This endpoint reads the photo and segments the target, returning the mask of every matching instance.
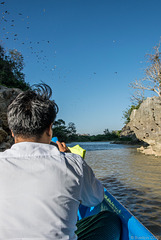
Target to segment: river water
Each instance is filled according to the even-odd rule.
[[[110,144],[110,142],[91,142],[89,143],[78,143],[78,144],[86,150],[86,154],[85,158],[87,163],[91,166],[94,171],[96,176],[100,179],[109,192],[113,195],[141,221],[159,240],[161,239],[161,157],[147,156],[141,153],[137,152],[136,147],[127,145],[117,144]],[[73,147],[76,143],[73,143],[69,145]]]

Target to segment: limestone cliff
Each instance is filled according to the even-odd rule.
[[[130,121],[122,130],[122,136],[128,136],[126,135],[136,136],[136,138],[148,144],[148,147],[142,147],[138,150],[146,154],[152,154],[157,156],[161,156],[161,98],[159,97],[153,97],[151,98],[147,98],[140,106],[138,110],[133,110],[132,113],[130,117]]]
[[[4,151],[5,149],[10,148],[14,141],[11,135],[11,133],[8,127],[7,116],[7,108],[8,106],[20,92],[23,92],[19,89],[13,88],[9,88],[2,86],[0,86],[0,151]]]

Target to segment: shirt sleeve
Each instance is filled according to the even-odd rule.
[[[92,170],[84,160],[83,162],[83,176],[81,190],[81,204],[83,204],[85,206],[92,207],[90,206],[95,206],[102,202],[104,197],[104,188],[100,181],[96,178]]]

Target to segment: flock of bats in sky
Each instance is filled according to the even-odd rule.
[[[30,20],[29,16],[24,16],[22,12],[20,12],[14,13],[14,15],[7,10],[5,2],[3,1],[4,2],[0,2],[1,11],[1,15],[0,19],[1,27],[0,42],[2,43],[5,41],[11,40],[18,43],[23,45],[26,46],[30,53],[34,55],[36,58],[37,63],[39,63],[43,64],[43,69],[41,70],[46,70],[44,69],[49,67],[47,63],[49,60],[45,52],[43,47],[45,46],[45,48],[52,45],[53,55],[53,58],[56,57],[56,51],[53,50],[54,49],[54,45],[53,41],[46,40],[42,40],[34,41],[29,40],[29,36],[30,34],[29,30],[31,26],[30,25]],[[21,33],[19,35],[16,31],[15,33],[17,18],[15,21],[14,17],[16,14],[20,17],[20,21],[24,22],[24,30],[28,31],[29,32],[25,33],[28,37],[24,38]],[[56,69],[56,65],[53,65],[50,69],[50,71],[54,71]],[[45,13],[45,9],[43,9],[44,14]]]
[[[6,42],[10,40],[13,41],[13,46],[16,46],[18,43],[21,49],[21,45],[22,45],[27,48],[28,52],[33,55],[36,59],[36,62],[43,65],[42,70],[43,71],[48,69],[50,71],[55,71],[57,67],[56,68],[55,62],[56,52],[54,49],[54,41],[44,40],[31,41],[29,38],[30,34],[30,28],[32,27],[30,24],[30,18],[29,16],[25,16],[22,12],[12,13],[7,10],[6,4],[5,0],[0,3],[1,12],[0,10],[1,17],[0,15],[0,44],[6,41]],[[15,32],[16,30],[17,21],[21,21],[18,23],[24,24],[22,25],[24,32],[24,34]],[[43,49],[50,49],[50,62],[52,57],[53,63],[49,65],[49,59],[47,56],[46,50]],[[42,10],[45,14],[46,9],[42,9]],[[113,40],[113,43],[116,43],[116,40]],[[91,76],[96,74],[96,72],[94,72]],[[14,19],[14,16],[16,16],[16,19]],[[27,59],[30,56],[26,56]],[[60,77],[60,71],[59,74],[59,79]],[[34,61],[34,59],[31,60]],[[117,72],[114,73],[117,74]]]

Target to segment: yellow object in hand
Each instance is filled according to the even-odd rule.
[[[78,145],[73,146],[75,147],[68,147],[71,152],[72,153],[80,155],[84,160],[85,156],[86,150],[82,148]]]

